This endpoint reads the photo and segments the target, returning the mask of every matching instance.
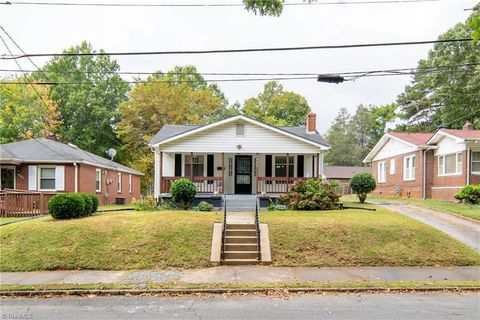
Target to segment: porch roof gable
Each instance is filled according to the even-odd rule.
[[[221,120],[204,125],[164,125],[160,131],[153,138],[148,145],[154,147],[206,130],[221,125],[239,120],[243,120],[253,124],[290,137],[318,147],[323,150],[327,150],[331,147],[326,140],[317,132],[313,134],[308,134],[304,126],[272,126],[244,115],[237,115],[226,119]]]

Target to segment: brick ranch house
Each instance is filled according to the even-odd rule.
[[[323,172],[323,154],[330,146],[316,130],[316,115],[311,112],[306,120],[306,126],[275,127],[243,115],[238,115],[205,125],[164,125],[148,145],[154,150],[154,194],[156,198],[169,195],[171,183],[176,179],[185,178],[190,179],[197,188],[197,193],[206,195],[237,194],[278,194],[287,192],[294,182],[312,177],[322,178]]]
[[[363,161],[367,163],[372,163],[372,171],[377,183],[377,188],[373,193],[377,195],[422,198],[431,198],[455,201],[454,196],[466,184],[480,184],[480,130],[475,130],[472,124],[468,123],[461,130],[453,129],[441,129],[434,133],[420,133],[390,132],[384,135]]]
[[[46,192],[86,192],[94,194],[98,197],[100,204],[111,204],[120,201],[130,202],[132,198],[140,198],[140,180],[143,173],[83,150],[71,144],[65,144],[45,138],[38,138],[23,141],[0,145],[0,170],[1,174],[0,189],[11,189]]]

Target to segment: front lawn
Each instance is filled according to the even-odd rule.
[[[460,242],[433,228],[410,218],[386,209],[376,207],[377,211],[373,212],[353,209],[328,211],[289,211],[267,212],[261,213],[261,222],[269,224],[273,266],[315,266],[319,267],[336,266],[447,266],[480,265],[480,254]]]
[[[473,219],[480,220],[480,205],[471,205],[443,200],[429,199],[422,200],[422,199],[395,198],[374,196],[369,196],[366,201],[376,201],[380,202],[391,201],[411,204],[420,206],[431,209],[462,215]],[[351,195],[342,197],[342,200],[349,201],[353,201],[357,199],[354,196]]]
[[[7,225],[0,228],[0,271],[25,271],[62,269],[66,270],[83,269],[118,270],[141,269],[162,269],[170,267],[180,267],[187,268],[208,266],[209,262],[213,222],[215,221],[215,213],[186,212],[182,211],[168,212],[145,212],[124,211],[118,212],[98,214],[94,216],[75,220],[56,221],[49,217],[35,219],[25,223]]]
[[[27,220],[30,218],[28,217],[0,217],[0,225],[13,222],[18,222],[23,220]]]

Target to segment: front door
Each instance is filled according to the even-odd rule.
[[[15,187],[15,169],[13,168],[0,168],[0,190],[2,190],[6,188],[10,189],[14,189]]]
[[[244,155],[235,155],[235,194],[252,194],[252,156]]]

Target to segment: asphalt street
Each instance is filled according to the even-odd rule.
[[[409,293],[407,294],[334,294],[322,295],[318,294],[277,296],[219,296],[149,297],[126,297],[122,296],[102,297],[31,298],[5,298],[1,300],[1,319],[109,319],[267,319],[403,319],[413,320],[470,319],[480,319],[480,293]]]

